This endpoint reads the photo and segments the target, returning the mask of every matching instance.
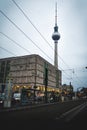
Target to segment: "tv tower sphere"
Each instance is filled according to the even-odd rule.
[[[56,25],[54,28],[54,32],[52,35],[52,39],[55,41],[60,39],[60,35],[58,31],[58,27]],[[55,28],[57,28],[57,31],[55,31],[56,29]]]

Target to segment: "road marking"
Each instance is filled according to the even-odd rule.
[[[61,119],[67,122],[74,118],[79,112],[87,106],[87,103],[84,103],[80,105],[74,108],[73,108],[66,112],[62,114],[58,117],[57,115],[56,120],[61,120]]]

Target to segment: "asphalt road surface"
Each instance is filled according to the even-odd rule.
[[[44,130],[42,129],[46,130],[50,129],[55,130],[83,130],[87,129],[87,105],[75,116],[70,120],[66,120],[65,118],[59,119],[53,118],[57,116],[58,116],[59,112],[58,114],[58,106],[55,105],[52,107],[49,106],[44,109],[42,106],[40,109],[36,108],[36,109],[23,110],[11,112],[8,112],[4,113],[4,116],[1,112],[0,115],[0,128],[2,128],[2,130],[7,129],[7,130],[14,129],[18,130],[22,129],[27,130],[25,129],[30,130]],[[63,112],[65,108],[63,106]],[[62,109],[61,106],[60,109]],[[55,107],[55,112],[54,110]]]

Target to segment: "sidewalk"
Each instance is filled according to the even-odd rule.
[[[5,108],[4,107],[0,108],[0,113],[3,112],[13,111],[17,110],[21,110],[26,109],[39,107],[46,106],[51,104],[55,104],[53,103],[34,103],[36,104],[23,105],[11,107]],[[57,103],[58,103],[58,102],[57,101]]]

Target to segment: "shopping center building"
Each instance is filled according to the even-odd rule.
[[[32,93],[36,92],[36,95],[44,95],[45,90],[47,87],[47,92],[48,94],[53,91],[55,92],[59,92],[61,91],[62,79],[62,75],[61,70],[58,70],[55,66],[51,64],[43,58],[41,56],[34,54],[30,55],[16,57],[13,57],[0,59],[0,90],[3,91],[4,91],[4,88],[6,88],[6,84],[7,80],[11,80],[10,81],[12,85],[12,92],[22,92],[20,91],[24,88],[28,90],[29,90],[29,96]]]

